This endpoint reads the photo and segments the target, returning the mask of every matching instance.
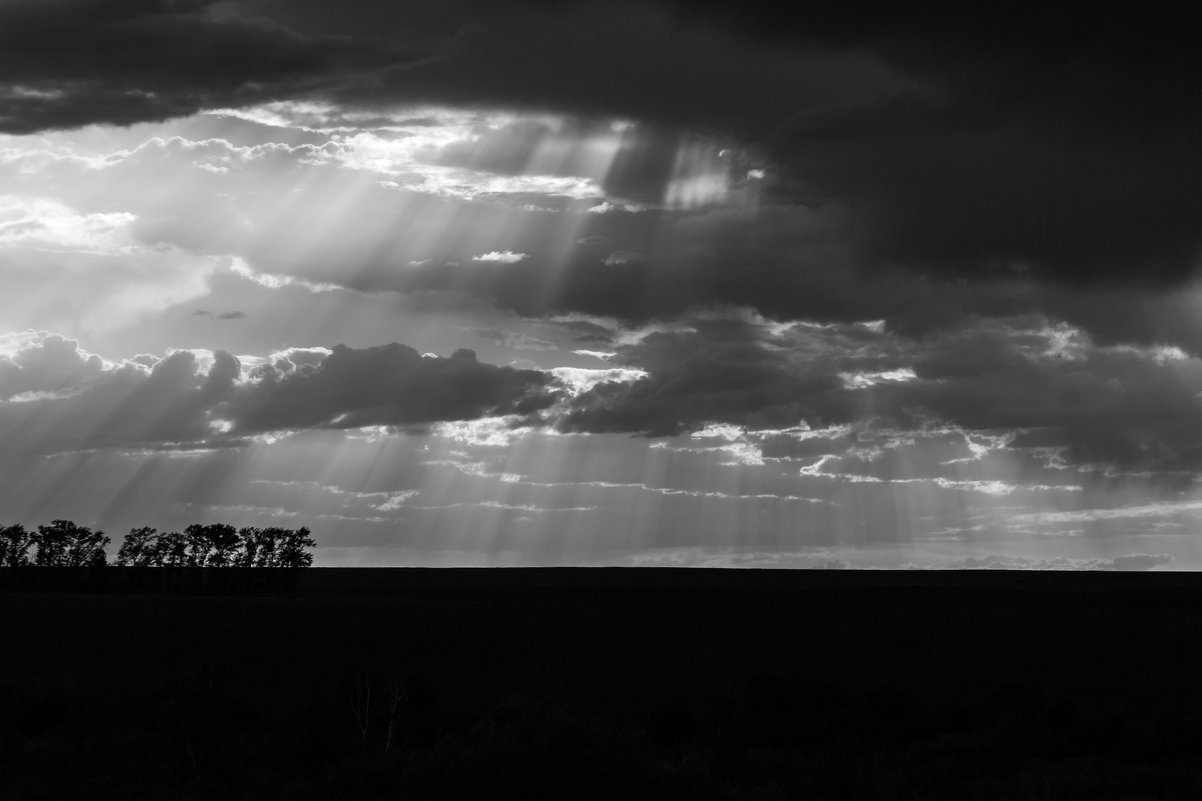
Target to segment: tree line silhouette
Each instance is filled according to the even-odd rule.
[[[115,565],[138,567],[225,567],[292,568],[311,566],[316,543],[307,527],[292,529],[277,527],[235,527],[228,524],[188,525],[183,532],[162,531],[149,527],[131,529],[118,550]],[[108,564],[106,549],[112,542],[106,534],[67,520],[55,520],[47,525],[38,525],[35,530],[27,530],[23,524],[0,525],[0,567],[100,567]]]

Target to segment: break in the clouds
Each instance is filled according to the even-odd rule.
[[[1193,566],[1202,457],[1199,119],[1184,77],[1198,72],[1188,26],[1094,13],[1088,18],[978,8],[944,13],[851,5],[783,14],[758,2],[346,2],[0,1],[0,393],[0,507],[46,519],[76,514],[95,524],[170,523],[187,515],[323,521],[323,563],[563,563],[1142,568]]]

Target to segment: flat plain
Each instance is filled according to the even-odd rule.
[[[250,571],[212,569],[179,573],[171,584],[155,568],[0,575],[0,604],[5,656],[0,665],[0,791],[6,798],[84,798],[115,794],[130,798],[465,798],[641,795],[734,798],[1198,797],[1202,749],[1202,580],[1192,574],[568,569],[491,570],[307,569],[267,587]]]

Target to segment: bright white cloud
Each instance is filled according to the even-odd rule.
[[[0,197],[0,278],[5,290],[0,295],[0,318],[11,328],[50,328],[75,337],[131,327],[171,307],[204,296],[220,261],[214,257],[193,254],[176,247],[149,245],[139,239],[135,229],[139,217],[129,212],[85,212],[48,198],[9,195]]]
[[[478,262],[492,263],[513,264],[524,260],[530,258],[529,254],[510,251],[491,251],[474,257],[471,260]]]
[[[549,371],[567,390],[571,395],[576,396],[593,388],[598,384],[606,382],[630,383],[649,376],[646,371],[635,368],[603,368],[597,369],[573,367],[556,367]]]
[[[901,368],[892,370],[871,372],[838,373],[846,389],[861,389],[885,383],[903,383],[917,379],[915,371],[911,368]]]
[[[290,286],[300,287],[314,293],[339,291],[343,288],[333,283],[313,281],[288,275],[275,274],[258,271],[249,265],[243,257],[235,256],[230,259],[229,268],[232,273],[268,289],[280,289]]]
[[[488,417],[473,420],[444,422],[434,426],[433,435],[467,445],[490,447],[506,447],[531,432],[531,428],[520,425],[517,418],[510,416]]]
[[[42,251],[111,254],[129,253],[137,247],[128,237],[128,228],[136,219],[135,215],[124,212],[81,213],[60,202],[44,198],[26,198],[0,195],[0,247],[19,247]]]

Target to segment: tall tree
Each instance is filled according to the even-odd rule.
[[[116,564],[120,566],[151,566],[161,564],[161,557],[159,551],[159,538],[157,528],[143,527],[130,530],[124,539],[118,552]]]
[[[236,558],[235,564],[240,567],[264,567],[270,561],[274,552],[274,544],[275,540],[271,533],[272,529],[263,529],[256,527],[244,527],[239,530],[241,546]]]
[[[205,565],[216,567],[227,567],[235,564],[241,541],[238,530],[234,526],[227,524],[211,524],[204,527],[204,535],[208,540],[210,545],[208,559]]]
[[[189,540],[185,535],[175,531],[162,533],[158,537],[156,559],[156,564],[169,567],[183,567],[190,564],[189,549]]]
[[[39,525],[32,539],[37,548],[33,563],[38,566],[60,566],[77,567],[105,564],[105,549],[111,541],[102,531],[94,531],[88,527],[76,525],[72,520],[53,520],[49,525]]]
[[[21,523],[5,526],[0,526],[0,566],[11,567],[18,567],[30,564],[29,550],[33,542],[31,533],[27,531]]]
[[[205,526],[200,524],[191,524],[185,528],[183,535],[187,543],[187,565],[193,567],[205,566],[207,562],[212,549],[212,544]]]
[[[258,550],[256,556],[255,566],[262,567],[280,567],[279,563],[282,546],[288,535],[288,530],[280,527],[270,527],[259,530],[258,541]]]
[[[313,560],[312,549],[316,547],[316,542],[310,535],[310,531],[306,526],[299,529],[284,529],[284,537],[278,547],[277,566],[286,568],[311,567]]]
[[[72,521],[62,520],[54,520],[50,525],[37,525],[37,531],[33,535],[33,542],[36,548],[33,563],[37,566],[63,566],[66,561],[68,542],[76,525]]]

